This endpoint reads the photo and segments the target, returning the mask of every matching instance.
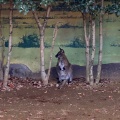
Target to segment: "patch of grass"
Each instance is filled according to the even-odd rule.
[[[40,69],[40,52],[39,48],[25,48],[13,47],[12,52],[11,59],[11,63],[21,63],[26,65],[33,71],[39,71]],[[85,61],[85,58],[84,57],[80,57],[80,55],[83,56],[84,54],[84,49],[80,48],[73,49],[75,48],[62,47],[65,51],[66,55],[71,63],[74,64],[76,64],[83,65]],[[46,48],[45,51],[45,67],[47,70],[48,66],[50,57],[50,48]],[[57,60],[55,57],[56,53],[59,51],[59,47],[54,47],[53,56],[52,66],[56,66]],[[7,49],[6,47],[5,58],[6,60],[7,58]]]
[[[13,47],[12,51],[11,62],[12,63],[21,63],[26,65],[33,71],[39,71],[40,69],[40,52],[39,48],[25,48]],[[75,64],[81,65],[81,66],[85,65],[86,61],[85,60],[85,48],[74,48],[66,47],[62,47],[62,50],[63,48],[67,57],[70,62],[70,63]],[[110,47],[109,49],[111,50],[104,49],[103,54],[103,63],[102,61],[103,65],[105,63],[113,63],[120,62],[120,60],[119,47]],[[50,48],[46,48],[45,51],[45,67],[47,70],[48,66],[50,57]],[[59,47],[55,46],[54,49],[53,53],[53,57],[52,66],[56,66],[57,60],[55,57],[56,53],[59,51]],[[97,64],[98,60],[98,48],[96,48],[96,51],[95,62],[93,63]],[[5,59],[7,59],[7,50],[8,50],[6,47],[5,55]],[[0,56],[1,58],[1,54],[0,52]],[[0,49],[1,51],[1,46]]]

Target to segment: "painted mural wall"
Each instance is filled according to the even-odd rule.
[[[80,13],[79,12],[53,11],[52,11],[49,18],[46,30],[45,37],[45,67],[48,68],[48,63],[50,55],[50,49],[52,41],[54,26],[58,20],[60,23],[58,28],[58,34],[55,43],[55,48],[54,48],[52,66],[56,65],[57,60],[54,56],[59,51],[59,47],[63,48],[64,49],[69,60],[72,64],[82,65],[81,66],[85,65],[85,45],[83,29],[82,17]],[[39,43],[39,31],[32,13],[28,13],[27,15],[24,15],[15,10],[14,9],[13,16],[13,43],[12,52],[11,63],[21,63],[26,65],[33,71],[39,71],[40,67],[39,64],[40,60]],[[104,19],[103,28],[104,26],[103,33],[104,42],[103,47],[103,63],[120,63],[120,17],[117,17],[113,15],[106,15],[105,14]],[[2,14],[1,18],[2,28],[2,32],[5,39],[5,58],[7,58],[7,51],[9,32],[9,11],[6,6],[3,6]],[[97,63],[99,43],[98,45],[99,38],[98,36],[99,34],[99,22],[100,21],[96,20],[96,45],[97,43],[96,51],[95,64]],[[40,18],[40,20],[43,20],[44,12],[38,12],[38,14]]]

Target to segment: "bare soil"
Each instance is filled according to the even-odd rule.
[[[45,87],[41,87],[37,85],[26,82],[18,83],[19,85],[19,90],[17,87],[12,90],[8,91],[0,91],[0,120],[120,120],[120,81],[114,82],[107,81],[107,82],[102,83],[98,86],[91,87],[85,83],[78,80],[77,80],[72,83],[72,84],[68,86],[68,85],[64,86],[61,90],[56,87],[56,83],[55,81],[51,81],[49,86]]]

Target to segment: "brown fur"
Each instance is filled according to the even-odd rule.
[[[63,49],[60,48],[60,50],[56,55],[56,56],[58,59],[58,61],[56,67],[57,72],[59,77],[59,83],[60,81],[59,89],[60,87],[61,89],[68,80],[68,83],[72,81],[72,76],[73,78],[72,71],[72,66],[68,60],[65,54]]]

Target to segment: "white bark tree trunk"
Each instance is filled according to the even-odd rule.
[[[94,83],[93,69],[94,62],[95,52],[95,44],[96,46],[95,39],[95,21],[96,20],[92,19],[92,32],[91,30],[92,38],[92,50],[90,64],[90,85],[93,85]]]
[[[1,47],[2,45],[1,50],[1,54],[0,67],[0,79],[3,80],[4,78],[4,61],[5,55],[4,57],[5,48],[4,43],[4,39],[5,38],[1,37]]]
[[[44,24],[43,22],[44,26],[41,24],[36,13],[36,11],[33,11],[33,14],[35,18],[35,20],[38,26],[40,37],[40,73],[41,79],[43,83],[43,84],[47,84],[46,79],[46,75],[44,61],[44,35],[45,29],[44,31],[45,27],[45,24],[46,20],[44,20]]]
[[[84,32],[84,36],[86,44],[86,48],[85,52],[86,58],[86,82],[90,83],[88,82],[90,81],[89,76],[89,60],[90,62],[89,57],[90,57],[89,52],[89,48],[90,44],[89,46],[90,37],[90,33],[89,32],[87,36],[87,31],[86,18],[85,14],[83,14],[83,22]]]
[[[48,81],[46,81],[46,77],[47,75],[45,71],[45,67],[44,56],[44,32],[43,27],[40,33],[41,34],[40,37],[40,66],[41,78],[43,82],[44,85],[47,85],[48,83]]]
[[[10,0],[10,12],[9,19],[10,23],[8,24],[10,25],[9,28],[9,41],[8,52],[7,61],[5,69],[4,77],[3,84],[3,88],[5,88],[6,90],[7,86],[7,85],[9,73],[10,60],[12,49],[12,40],[13,26],[12,20],[13,14],[13,2],[14,1]]]
[[[57,27],[58,21],[55,26],[55,28],[53,32],[53,39],[51,48],[50,55],[49,66],[47,76],[46,80],[47,79],[48,81],[49,78],[51,69],[52,57],[54,46],[57,35],[58,29]]]
[[[2,24],[1,20],[2,20],[1,16],[2,4],[0,4],[0,10],[1,8],[0,13],[0,35],[1,47],[2,45],[1,50],[1,58],[0,71],[0,79],[3,80],[4,78],[4,64],[5,54],[4,56],[5,50],[5,38],[3,37],[2,30]]]
[[[99,50],[98,61],[97,74],[96,81],[95,81],[97,85],[99,83],[101,75],[102,61],[102,57],[103,43],[103,11],[101,10],[99,18],[100,22],[99,20],[99,38],[100,36],[99,41]],[[101,5],[103,9],[103,4],[104,0],[101,0]]]
[[[1,16],[2,4],[0,4],[0,45],[3,47],[1,48],[5,47],[3,45],[3,40],[2,29]],[[2,51],[1,54],[0,67],[0,80],[3,80],[3,50],[0,51]]]
[[[43,24],[41,24],[35,11],[33,11],[33,14],[34,16],[39,29],[40,37],[40,65],[41,79],[44,85],[47,85],[48,84],[48,80],[50,75],[50,72],[51,68],[50,70],[51,66],[52,56],[54,44],[57,34],[57,25],[56,25],[53,35],[53,39],[51,51],[50,59],[49,64],[48,72],[46,75],[45,68],[44,53],[44,40],[45,32],[45,28],[47,24],[47,20],[49,16],[51,9],[51,8],[49,5],[48,7],[46,15],[46,19],[45,17]]]

